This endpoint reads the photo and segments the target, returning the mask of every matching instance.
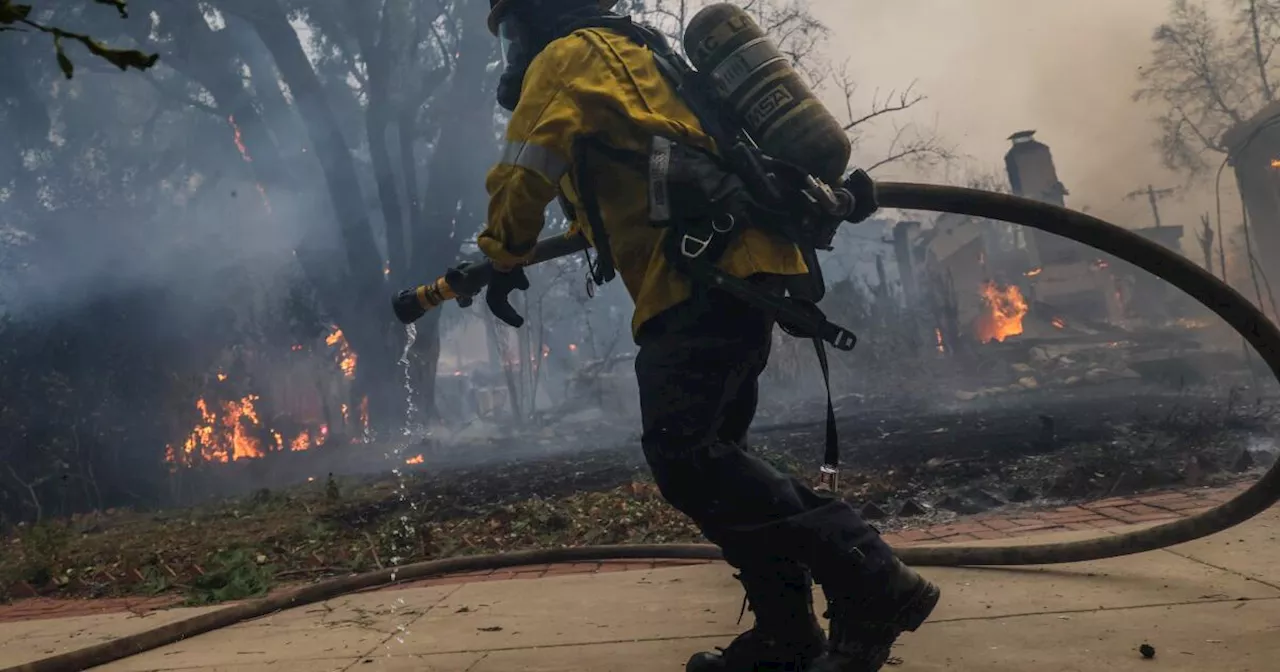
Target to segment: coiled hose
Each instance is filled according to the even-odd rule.
[[[879,183],[878,190],[881,207],[953,213],[1020,224],[1069,238],[1134,264],[1176,286],[1219,315],[1255,348],[1274,375],[1280,380],[1280,330],[1246,298],[1186,258],[1129,231],[1083,213],[1019,197],[957,187],[903,183]],[[243,603],[96,645],[7,669],[0,672],[77,672],[277,611],[331,599],[344,594],[399,582],[423,579],[456,572],[486,570],[548,563],[647,558],[720,559],[719,549],[711,545],[673,544],[667,545],[602,546],[538,550],[483,556],[459,557],[412,564],[393,569],[331,579],[278,595]],[[1244,522],[1280,500],[1280,461],[1255,484],[1231,500],[1196,516],[1124,534],[1080,541],[1022,546],[970,547],[955,545],[898,548],[902,561],[915,566],[1000,566],[1054,564],[1087,561],[1145,552],[1205,537]]]

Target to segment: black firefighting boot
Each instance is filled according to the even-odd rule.
[[[743,583],[746,593],[746,601],[755,616],[754,626],[734,639],[727,647],[714,652],[698,652],[687,663],[685,672],[801,672],[825,651],[827,642],[814,610],[812,591],[813,583],[809,573],[797,564],[745,575],[735,575]]]
[[[878,672],[890,657],[891,646],[903,632],[914,631],[926,621],[940,599],[940,589],[894,557],[884,568],[856,586],[848,585],[834,587],[828,599],[829,610],[826,615],[830,620],[830,638],[828,651],[804,672]]]

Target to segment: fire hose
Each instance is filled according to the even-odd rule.
[[[1186,258],[1117,225],[1065,208],[1014,196],[958,187],[888,182],[877,185],[880,207],[952,213],[1024,225],[1080,242],[1140,267],[1187,293],[1222,318],[1255,348],[1280,382],[1280,329],[1238,292]],[[665,544],[558,548],[427,561],[369,573],[334,578],[272,596],[235,605],[149,630],[4,670],[0,672],[73,672],[104,664],[254,618],[375,587],[455,573],[551,563],[646,558],[720,559],[718,547],[700,544]],[[1150,551],[1206,537],[1242,523],[1280,501],[1280,461],[1249,488],[1212,509],[1187,518],[1136,531],[1079,541],[988,547],[953,545],[908,547],[896,550],[903,562],[917,566],[1002,566],[1055,564],[1090,561]],[[401,293],[396,302],[396,314],[408,324],[445,301],[472,297],[487,284],[491,269],[485,262],[446,275],[434,283]],[[546,239],[536,246],[532,261],[538,263],[584,250],[585,242],[577,236]]]

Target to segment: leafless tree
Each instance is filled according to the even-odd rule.
[[[912,82],[902,89],[873,92],[869,103],[862,102],[857,84],[849,72],[847,63],[834,64],[825,53],[832,31],[814,15],[809,0],[747,0],[739,5],[749,13],[789,59],[817,95],[830,94],[843,97],[843,107],[830,110],[842,124],[854,147],[855,160],[862,159],[864,169],[870,171],[893,164],[934,165],[955,159],[955,151],[943,141],[936,129],[901,119],[903,115],[926,100]],[[712,0],[651,0],[634,3],[636,15],[667,33],[673,45],[682,50],[681,36],[690,19]],[[860,148],[864,140],[873,135],[888,142],[880,154],[862,158]]]
[[[1168,19],[1152,33],[1153,49],[1149,64],[1139,70],[1142,85],[1134,95],[1135,100],[1151,102],[1161,106],[1159,148],[1167,167],[1194,176],[1216,166],[1229,150],[1222,139],[1226,131],[1242,123],[1276,100],[1277,65],[1274,57],[1280,44],[1280,0],[1221,0],[1227,12],[1218,15],[1208,3],[1174,0]]]

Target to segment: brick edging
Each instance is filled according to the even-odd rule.
[[[1035,534],[1073,530],[1096,530],[1138,523],[1184,518],[1209,509],[1232,498],[1252,483],[1237,483],[1226,487],[1174,490],[1122,498],[1111,498],[1083,504],[1052,509],[1018,511],[966,517],[951,523],[918,529],[906,529],[884,534],[885,541],[897,546],[975,541],[986,539],[1009,539]],[[630,571],[709,564],[717,561],[703,560],[656,559],[647,561],[629,560],[562,563],[496,570],[456,573],[428,579],[394,584],[374,589],[379,591],[415,587]],[[180,605],[181,598],[168,596],[149,598],[65,599],[35,597],[0,606],[0,623],[19,621],[128,612],[140,615]]]
[[[966,517],[953,523],[920,529],[907,529],[885,534],[884,538],[892,545],[911,545],[959,542],[1020,537],[1035,533],[1104,529],[1140,523],[1173,520],[1197,514],[1229,500],[1250,486],[1250,481],[1222,487],[1163,491],[1130,497],[1110,498],[1077,505],[1050,509],[1003,512],[999,514]]]

